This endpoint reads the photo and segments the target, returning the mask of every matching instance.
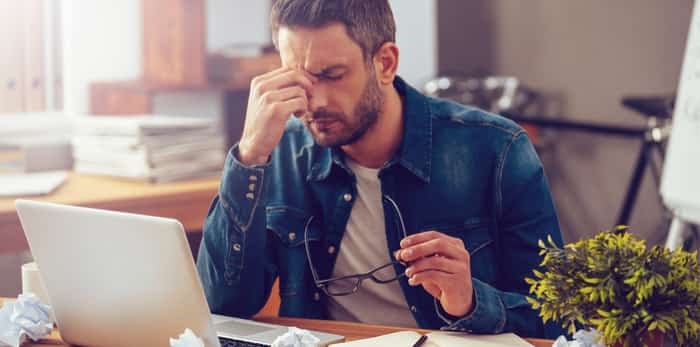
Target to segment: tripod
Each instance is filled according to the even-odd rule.
[[[648,117],[647,128],[637,161],[618,220],[618,224],[626,224],[629,219],[647,163],[651,159],[652,151],[657,150],[663,163],[666,142],[670,133],[670,128],[674,97],[658,98],[630,98],[623,98],[624,105]],[[666,247],[672,250],[679,248],[687,250],[695,248],[700,238],[700,232],[697,225],[687,223],[676,216],[672,215],[671,211],[666,210],[665,224],[668,228]],[[653,175],[658,191],[660,184],[660,175],[656,165],[651,164]]]
[[[647,166],[651,167],[652,174],[657,190],[660,184],[660,169],[657,164],[653,161],[653,151],[657,152],[663,163],[665,152],[665,145],[670,134],[670,124],[673,106],[674,97],[625,97],[622,101],[623,105],[639,113],[647,118],[647,125],[646,129],[642,135],[642,142],[633,173],[628,184],[627,190],[617,220],[617,225],[627,225],[630,219],[632,211],[636,202],[643,177]]]

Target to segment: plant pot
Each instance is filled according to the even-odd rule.
[[[664,336],[663,333],[658,330],[654,330],[654,331],[645,335],[642,340],[643,343],[639,345],[640,347],[645,345],[648,347],[663,347]],[[617,342],[611,346],[614,347],[622,347],[625,345],[621,342]],[[627,347],[637,347],[637,345],[631,345]]]

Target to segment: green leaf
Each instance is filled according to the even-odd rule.
[[[611,317],[611,314],[608,312],[601,309],[596,309],[596,312],[601,316],[607,318]]]
[[[591,238],[567,244],[562,247],[557,246],[548,234],[547,241],[538,240],[539,252],[543,258],[540,267],[524,280],[533,296],[528,301],[544,321],[556,320],[565,328],[575,330],[577,325],[596,327],[607,341],[623,341],[630,346],[636,346],[635,339],[648,331],[663,331],[681,345],[694,338],[700,342],[700,268],[696,254],[681,251],[671,252],[661,247],[647,248],[644,241],[635,238],[627,226],[619,226],[607,231],[603,231]]]
[[[658,327],[658,321],[653,321],[653,322],[649,324],[648,330],[651,331],[656,330]]]

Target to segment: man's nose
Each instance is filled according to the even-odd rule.
[[[314,112],[327,107],[327,91],[325,86],[321,83],[313,84],[312,90],[309,96],[309,111]]]

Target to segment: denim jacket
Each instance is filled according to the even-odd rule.
[[[561,331],[553,326],[544,326],[536,311],[525,300],[529,288],[524,281],[540,263],[537,242],[549,235],[561,245],[561,236],[555,211],[541,163],[525,131],[510,120],[473,108],[424,96],[397,77],[394,84],[403,101],[404,130],[401,148],[379,171],[384,208],[389,257],[396,250],[403,235],[398,220],[399,213],[408,234],[436,230],[462,239],[470,255],[475,303],[474,310],[464,317],[454,317],[447,314],[436,300],[420,286],[409,286],[405,277],[399,279],[403,295],[418,325],[423,328],[488,333],[512,332],[528,337],[557,336]],[[197,263],[206,296],[213,313],[251,318],[266,303],[276,277],[280,280],[280,316],[327,319],[325,294],[315,286],[308,264],[304,240],[306,223],[312,220],[306,233],[312,259],[322,280],[330,277],[356,194],[354,175],[345,164],[342,150],[318,146],[300,121],[292,117],[280,142],[265,165],[247,167],[236,159],[237,145],[232,148],[226,160],[219,192],[209,209]],[[406,270],[400,265],[396,265],[397,274]]]

